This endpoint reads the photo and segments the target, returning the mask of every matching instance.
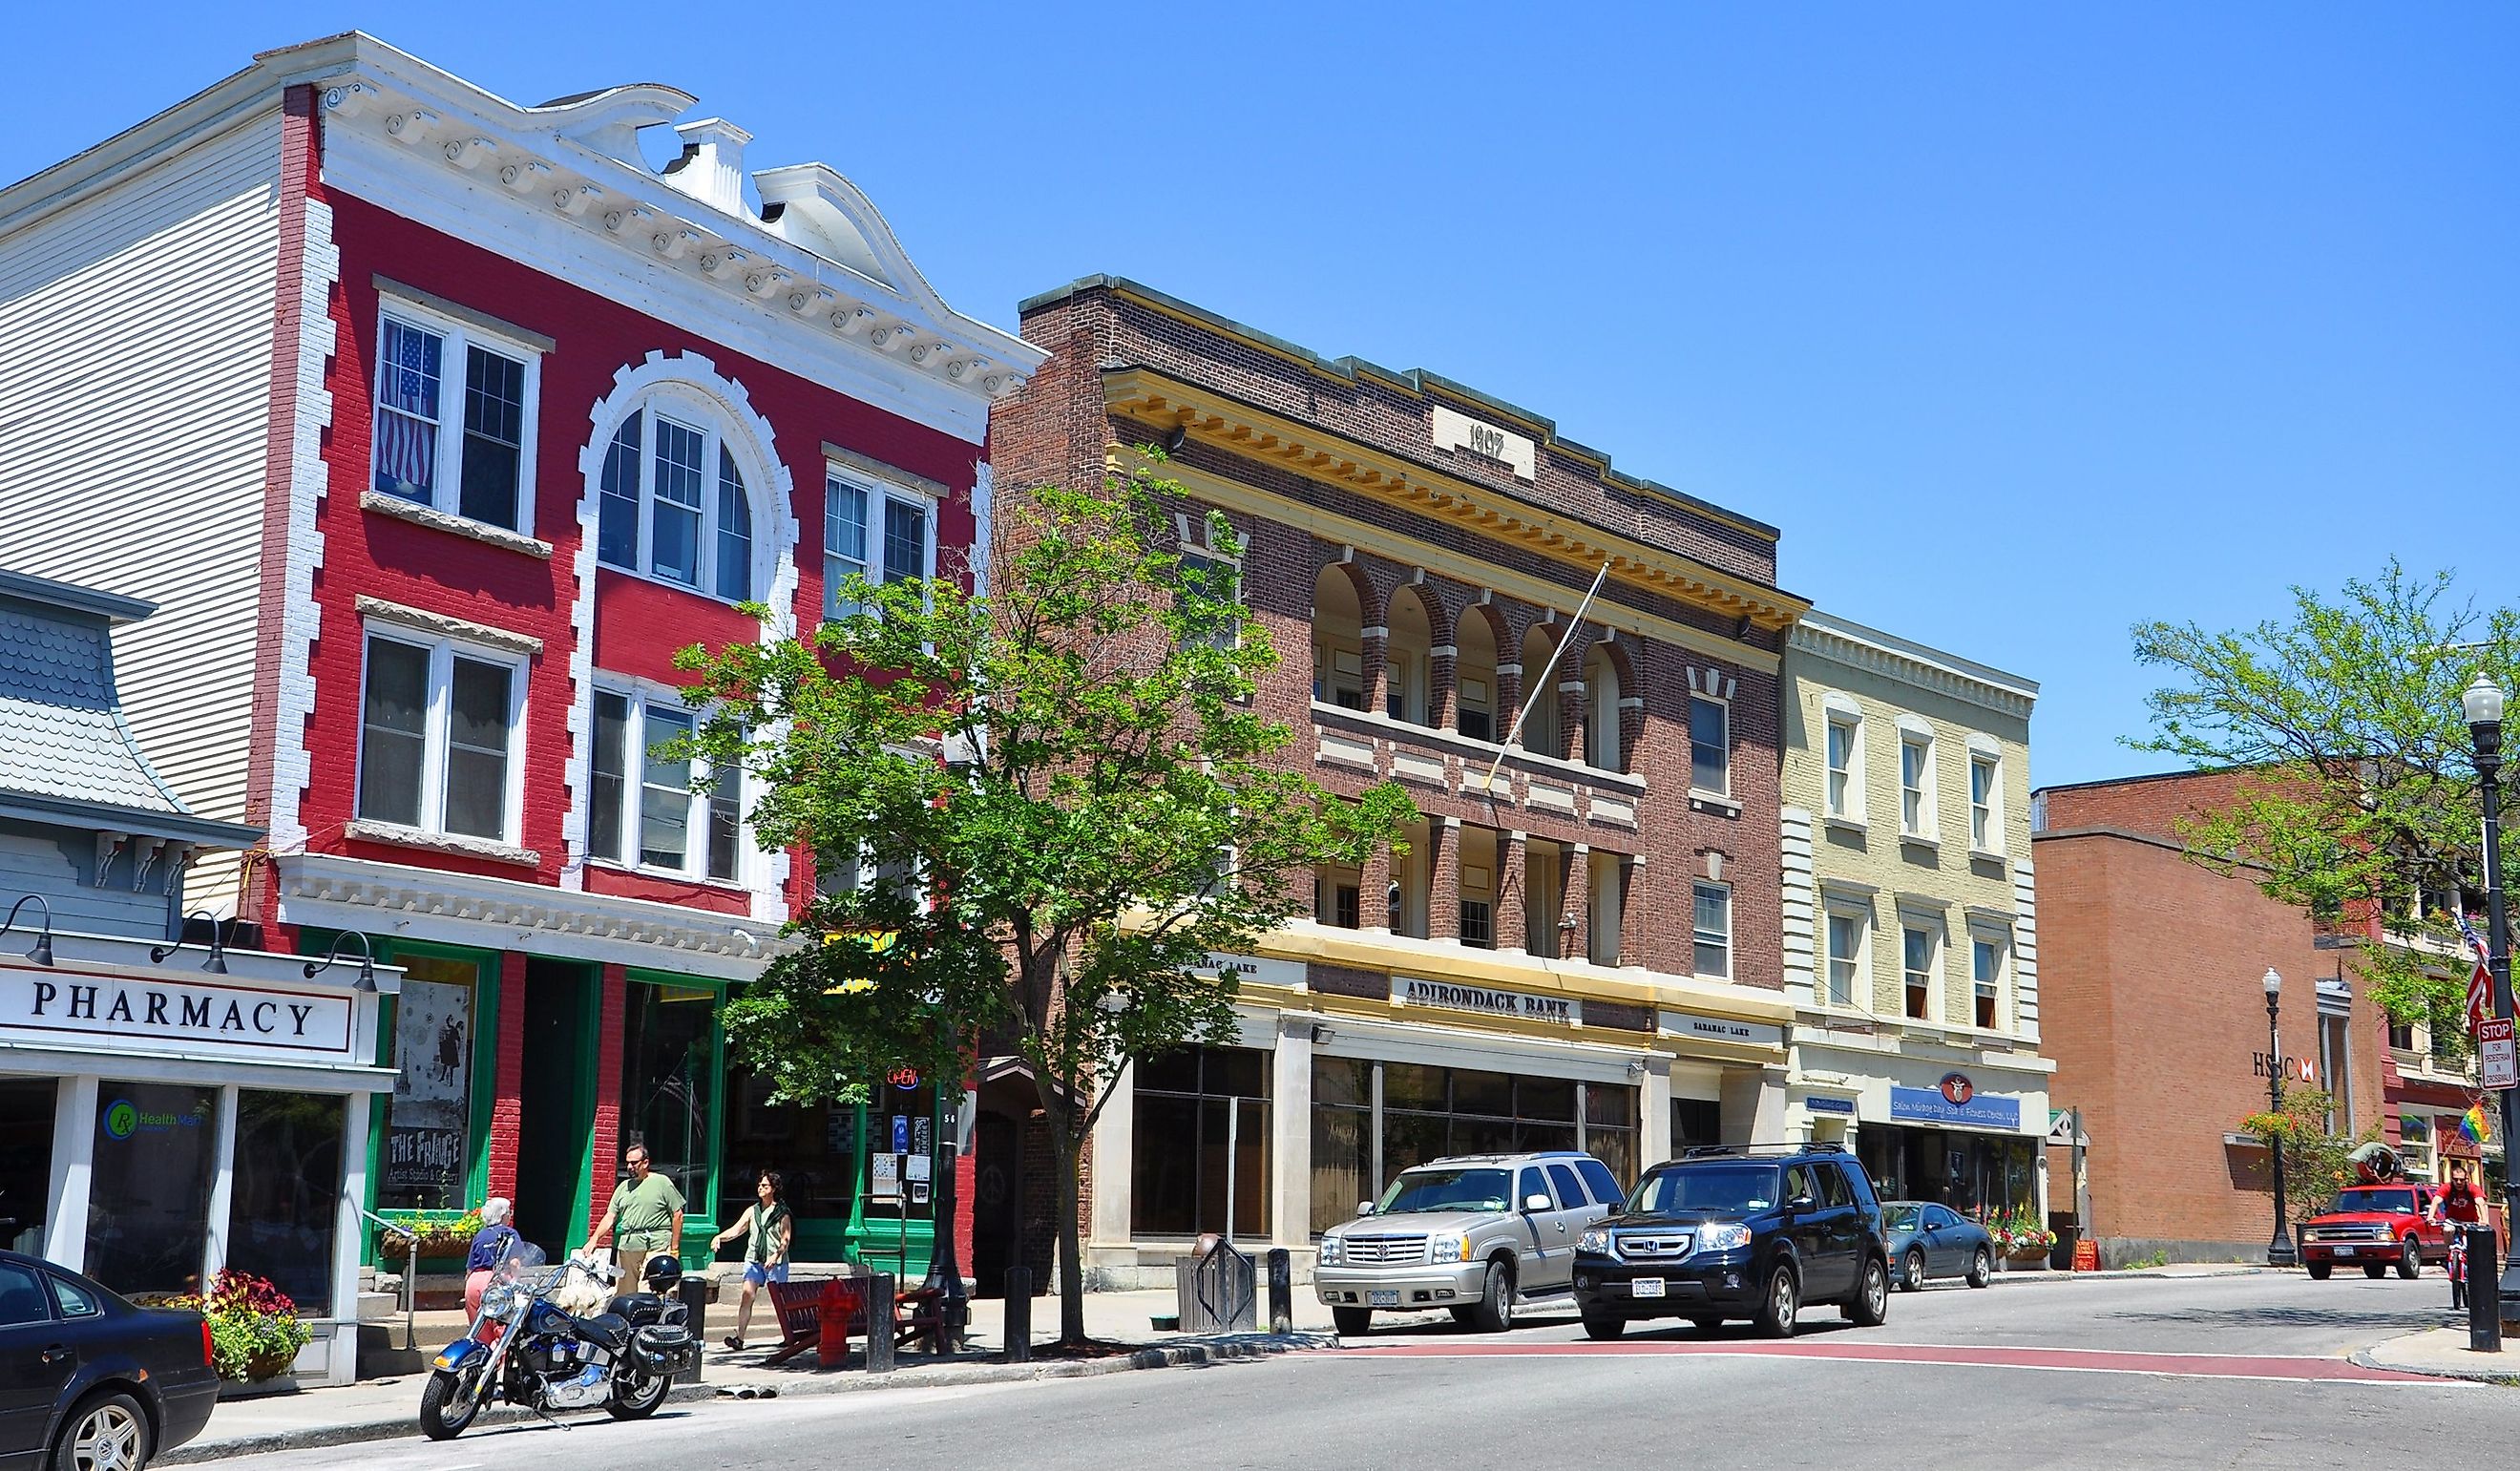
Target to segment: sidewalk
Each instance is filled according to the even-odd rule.
[[[677,1386],[674,1400],[711,1400],[727,1390],[797,1395],[1027,1381],[1222,1361],[1297,1349],[1334,1346],[1327,1310],[1300,1288],[1294,1296],[1294,1335],[1242,1334],[1200,1336],[1154,1331],[1149,1319],[1176,1311],[1175,1294],[1165,1290],[1086,1294],[1087,1335],[1139,1350],[1102,1359],[1003,1362],[1003,1302],[972,1301],[968,1352],[948,1358],[902,1351],[890,1376],[863,1372],[863,1344],[857,1342],[847,1368],[821,1370],[811,1350],[775,1368],[760,1364],[779,1340],[775,1315],[758,1301],[748,1347],[731,1354],[719,1343],[733,1328],[734,1293],[709,1308],[705,1325],[709,1347],[699,1385]],[[425,1374],[220,1403],[202,1436],[153,1462],[173,1465],[262,1452],[419,1436],[418,1406]],[[420,1314],[419,1336],[424,1353],[461,1333],[466,1323],[458,1313]],[[1044,1347],[1058,1338],[1059,1303],[1056,1298],[1035,1298],[1030,1338]],[[526,1416],[527,1412],[502,1406],[483,1412],[481,1426]]]
[[[2463,1324],[2455,1327],[2440,1327],[2394,1338],[2349,1357],[2358,1366],[2520,1386],[2520,1344],[2506,1338],[2503,1354],[2482,1354],[2470,1350],[2468,1329]]]
[[[2274,1270],[2261,1265],[2229,1263],[2183,1263],[2158,1267],[2073,1272],[2043,1270],[2000,1272],[1992,1279],[1995,1286],[2148,1278],[2169,1279],[2192,1279],[2263,1274]]]

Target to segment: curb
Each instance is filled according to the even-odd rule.
[[[776,1387],[780,1398],[1077,1378],[1149,1369],[1205,1366],[1225,1362],[1256,1360],[1302,1349],[1336,1346],[1322,1335],[1298,1334],[1267,1342],[1232,1342],[1145,1349],[1111,1359],[909,1368],[880,1376],[849,1371]],[[386,1420],[370,1420],[216,1441],[197,1442],[171,1449],[153,1459],[152,1465],[199,1464],[240,1456],[419,1437],[416,1397],[412,1412]],[[712,1402],[722,1398],[717,1384],[677,1385],[667,1396],[667,1403]],[[486,1426],[534,1419],[535,1412],[508,1404],[485,1408],[473,1425]]]
[[[2257,1266],[2234,1265],[2228,1269],[2172,1273],[2154,1269],[2130,1269],[2076,1272],[2046,1271],[1999,1273],[1991,1285],[2034,1285],[2092,1280],[2142,1280],[2182,1281],[2267,1274],[2279,1270]]]
[[[2416,1374],[2434,1378],[2520,1387],[2520,1365],[2508,1371],[2446,1366],[2426,1366],[2376,1359],[2371,1351],[2359,1351],[2348,1356],[2348,1360],[2356,1366],[2369,1369]]]

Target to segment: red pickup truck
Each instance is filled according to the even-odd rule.
[[[2401,1182],[2353,1186],[2342,1190],[2329,1210],[2302,1224],[2299,1250],[2311,1277],[2325,1280],[2337,1264],[2360,1265],[2367,1277],[2378,1278],[2393,1265],[2401,1277],[2414,1278],[2424,1262],[2443,1263],[2448,1257],[2450,1229],[2431,1219],[2439,1186],[2426,1183]]]

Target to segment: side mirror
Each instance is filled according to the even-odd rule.
[[[1527,1212],[1544,1212],[1552,1209],[1552,1202],[1547,1194],[1533,1193],[1524,1197],[1523,1208]]]
[[[1356,1210],[1356,1215],[1360,1218],[1368,1217],[1373,1214],[1374,1207],[1372,1201],[1359,1201]]]
[[[1809,1194],[1798,1194],[1787,1202],[1787,1210],[1796,1213],[1812,1212],[1816,1207],[1815,1198]]]

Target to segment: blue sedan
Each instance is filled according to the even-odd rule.
[[[1885,1231],[1899,1285],[1903,1291],[1919,1291],[1930,1277],[1963,1276],[1972,1289],[1990,1286],[1994,1270],[1994,1244],[1987,1230],[1939,1203],[1894,1201],[1883,1204]]]

